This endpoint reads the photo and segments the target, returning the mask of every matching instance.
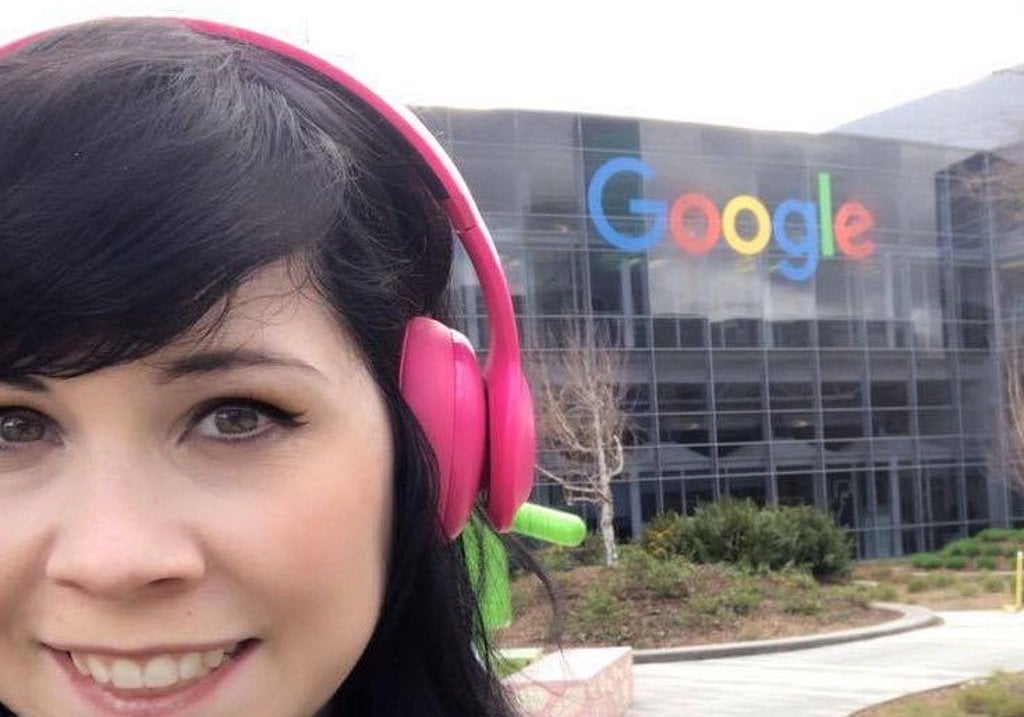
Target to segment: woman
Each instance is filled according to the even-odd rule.
[[[469,246],[492,306],[508,312],[493,328],[508,345],[495,349],[486,420],[481,389],[458,339],[418,336],[447,331],[423,317],[441,317],[452,252],[449,218],[466,230],[475,212],[439,159],[375,98],[298,51],[231,28],[170,20],[115,20],[52,31],[0,51],[0,411],[0,699],[9,714],[37,717],[118,715],[310,717],[314,715],[512,715],[489,665],[488,650],[457,536],[483,479],[484,420],[492,425],[488,508],[492,522],[505,529],[528,488],[532,439],[529,400],[515,361],[510,305],[486,239]],[[429,392],[456,373],[456,414],[430,415],[443,400]]]

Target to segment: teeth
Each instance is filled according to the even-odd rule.
[[[223,662],[225,654],[224,650],[212,650],[203,653],[202,658],[203,665],[209,669],[213,669],[219,666]]]
[[[200,653],[189,653],[181,658],[178,666],[179,674],[182,680],[186,680],[195,678],[203,674],[204,670],[202,663],[202,659]]]
[[[91,655],[86,657],[85,664],[94,680],[102,684],[106,684],[111,681],[110,668],[97,657]]]
[[[226,650],[220,649],[174,655],[166,654],[153,656],[143,662],[122,657],[106,658],[93,654],[69,653],[76,670],[85,676],[89,676],[99,684],[111,684],[116,688],[125,690],[168,687],[184,681],[191,681],[205,676],[222,665],[227,658]]]
[[[179,681],[179,667],[176,661],[169,657],[159,657],[149,660],[146,664],[143,676],[143,681],[146,687],[156,688],[169,686]]]
[[[116,687],[124,689],[135,689],[143,686],[143,668],[136,662],[128,659],[120,658],[114,661],[110,671],[112,684]]]
[[[80,655],[76,654],[71,654],[72,660],[77,670],[84,676],[90,675],[90,671],[83,659]]]

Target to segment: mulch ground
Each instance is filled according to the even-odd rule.
[[[559,645],[559,626],[562,647],[627,644],[639,649],[684,646],[808,635],[881,623],[900,617],[898,613],[869,608],[864,601],[858,603],[839,597],[832,598],[832,588],[824,586],[821,612],[814,614],[795,614],[786,611],[780,601],[768,597],[747,614],[709,614],[693,609],[692,599],[662,598],[639,594],[625,595],[621,601],[623,609],[609,616],[600,634],[590,634],[575,618],[582,609],[587,595],[593,588],[610,584],[610,573],[603,567],[581,567],[569,572],[552,574],[558,599],[558,619],[540,582],[533,576],[520,577],[513,585],[513,603],[516,615],[513,624],[498,635],[500,647],[551,646]],[[725,576],[721,585],[706,579],[702,585],[704,592],[710,594],[728,588]]]

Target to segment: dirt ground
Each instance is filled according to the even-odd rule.
[[[853,601],[838,591],[827,586],[822,589],[822,610],[813,614],[797,614],[787,611],[777,598],[768,593],[759,605],[744,615],[731,612],[693,609],[700,601],[694,595],[685,601],[678,598],[659,598],[649,595],[630,595],[622,600],[622,605],[610,610],[598,635],[588,632],[576,617],[585,604],[587,592],[608,582],[608,574],[603,567],[582,567],[569,572],[551,575],[557,583],[559,619],[555,617],[550,601],[539,582],[531,576],[516,581],[513,587],[513,603],[516,607],[516,620],[498,635],[498,644],[502,647],[557,645],[560,624],[562,646],[629,644],[638,649],[765,639],[812,634],[876,624],[897,618],[898,613],[869,608],[863,600]],[[708,586],[708,593],[725,588],[712,585]]]

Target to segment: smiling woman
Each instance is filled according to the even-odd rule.
[[[476,212],[440,156],[423,152],[374,102],[268,39],[197,22],[137,20],[100,22],[53,31],[0,53],[0,357],[0,703],[0,713],[39,717],[150,716],[511,715],[492,670],[458,539],[483,474],[483,389],[475,388],[462,341],[426,317],[442,317],[452,246],[446,211],[483,268],[485,291],[501,311],[508,294]],[[503,529],[530,487],[532,438],[513,331],[494,350],[505,373],[489,373],[490,422],[514,427],[498,444],[510,454],[490,457],[489,518]],[[424,399],[424,384],[443,383],[446,372],[470,383]],[[458,427],[461,441],[439,437],[438,424]],[[424,376],[423,354],[440,353]],[[456,406],[438,419],[437,404]],[[512,413],[493,403],[504,395]]]

